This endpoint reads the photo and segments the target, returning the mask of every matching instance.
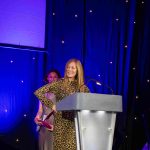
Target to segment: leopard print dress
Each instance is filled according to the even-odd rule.
[[[54,150],[75,150],[77,149],[76,142],[75,128],[74,117],[74,113],[72,112],[65,111],[61,112],[57,112],[55,115],[54,124],[54,143],[53,141]],[[67,81],[67,83],[63,80],[65,79],[60,79],[59,81],[55,81],[40,88],[34,92],[34,93],[42,103],[43,103],[49,107],[52,108],[53,104],[53,102],[45,97],[44,94],[48,92],[54,93],[56,97],[56,102],[58,102],[62,100],[63,98],[76,92],[77,91],[78,91],[77,81]],[[89,92],[89,90],[85,85],[85,92]]]

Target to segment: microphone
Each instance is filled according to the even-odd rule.
[[[103,83],[95,79],[91,78],[88,80],[88,81],[80,86],[78,92],[79,92],[81,87],[88,84],[89,82],[94,81],[97,85],[106,87],[106,88],[110,90],[112,95],[114,94],[114,92],[112,88],[106,84]]]

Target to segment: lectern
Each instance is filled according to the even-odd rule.
[[[77,146],[77,150],[112,150],[112,146],[115,127],[116,117],[116,113],[118,112],[122,112],[122,96],[118,95],[94,94],[96,93],[75,93],[71,95],[66,97],[61,101],[57,104],[57,110],[60,111],[74,111],[75,113],[75,122],[76,134]]]

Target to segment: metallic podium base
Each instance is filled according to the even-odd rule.
[[[116,113],[109,112],[103,111],[95,111],[84,110],[80,111],[77,111],[76,113],[75,122],[76,128],[77,146],[77,150],[111,150],[112,148],[113,139],[115,126],[116,117]]]

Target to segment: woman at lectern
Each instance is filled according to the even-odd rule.
[[[70,59],[66,64],[64,78],[46,85],[36,90],[34,93],[40,101],[55,111],[54,128],[54,150],[75,150],[77,149],[76,142],[75,131],[74,114],[71,112],[64,112],[66,111],[61,112],[57,112],[57,109],[55,104],[49,99],[45,96],[45,93],[49,92],[54,94],[56,97],[56,102],[57,102],[61,101],[64,97],[68,96],[76,92],[89,92],[88,86],[84,85],[84,76],[83,69],[82,65],[80,61],[76,59]]]

